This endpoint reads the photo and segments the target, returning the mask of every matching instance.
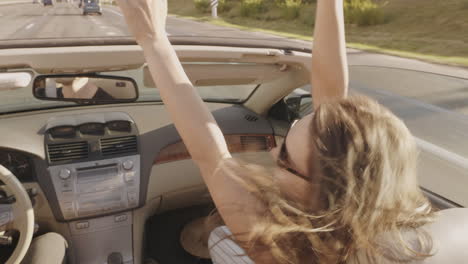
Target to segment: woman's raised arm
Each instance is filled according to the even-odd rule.
[[[317,108],[321,103],[336,99],[339,99],[347,96],[348,90],[349,75],[348,71],[344,23],[343,0],[318,0],[316,18],[313,47],[311,79],[314,107]]]
[[[165,33],[166,0],[117,0],[123,12],[129,26],[137,41],[143,48],[148,66],[166,107],[176,127],[193,159],[201,169],[204,180],[221,215],[232,232],[238,234],[248,233],[256,222],[257,216],[262,208],[254,196],[234,177],[237,173],[228,173],[228,168],[236,168],[237,163],[232,160],[223,135],[213,116],[192,85],[185,73],[178,58]],[[214,172],[223,161],[222,171]]]
[[[167,0],[117,0],[119,5],[126,19],[127,24],[134,35],[138,43],[142,46],[149,69],[167,109],[192,158],[197,164],[205,175],[211,175],[221,160],[230,156],[224,137],[213,116],[196,91],[187,76],[176,54],[167,37],[165,26],[167,14]]]

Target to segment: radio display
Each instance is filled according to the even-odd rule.
[[[98,166],[94,167],[82,168],[77,169],[77,175],[78,181],[82,180],[86,180],[93,177],[108,177],[117,176],[119,171],[118,168],[117,164],[112,164],[110,165]]]

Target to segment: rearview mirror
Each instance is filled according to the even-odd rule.
[[[132,102],[138,99],[138,88],[136,82],[130,78],[112,76],[90,75],[44,75],[36,77],[33,86],[33,93],[36,98],[43,100],[66,101],[95,104],[127,102]]]

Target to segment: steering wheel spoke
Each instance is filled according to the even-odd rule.
[[[13,223],[14,215],[12,205],[8,204],[0,204],[0,231],[4,231],[8,230],[13,227]]]

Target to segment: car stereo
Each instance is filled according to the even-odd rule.
[[[131,155],[133,156],[117,157],[110,159],[52,166],[48,168],[58,200],[62,214],[65,220],[70,220],[87,217],[92,217],[127,210],[139,206],[140,175],[140,155]]]

